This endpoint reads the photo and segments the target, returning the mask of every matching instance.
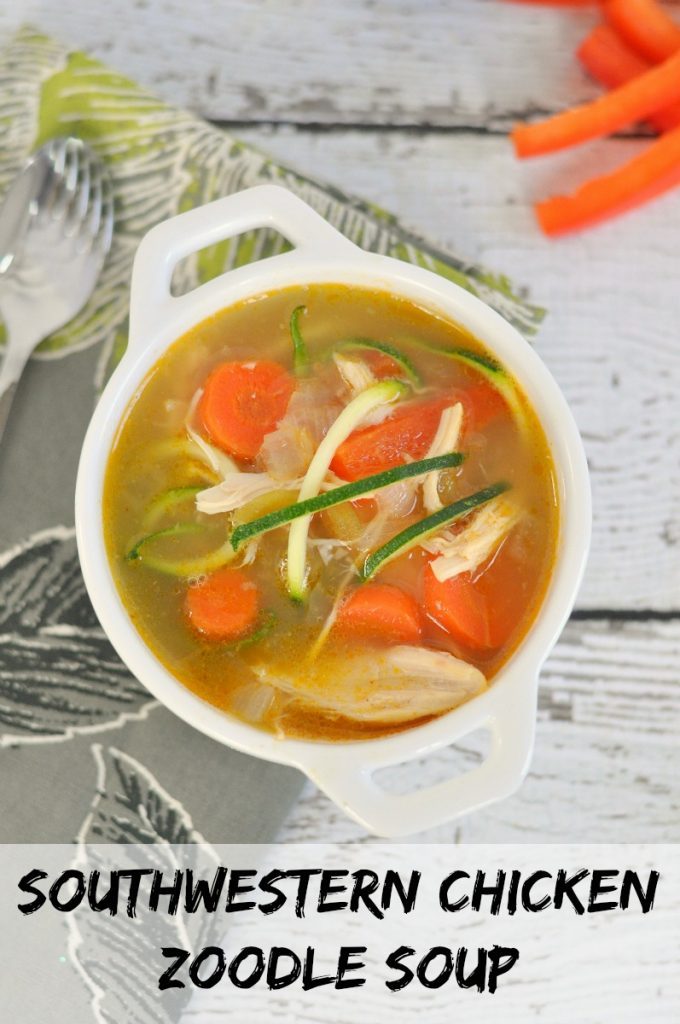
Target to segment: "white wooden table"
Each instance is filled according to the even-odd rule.
[[[517,117],[552,111],[596,93],[573,59],[574,48],[596,15],[483,0],[398,0],[377,5],[373,0],[293,0],[118,0],[112,4],[23,0],[0,8],[0,36],[28,21],[78,45],[156,90],[159,95],[211,118],[308,174],[324,178],[396,212],[413,229],[530,287],[531,297],[551,311],[535,345],[572,405],[586,444],[594,491],[594,541],[589,567],[575,613],[543,674],[536,750],[529,778],[515,798],[421,838],[435,841],[680,841],[680,773],[677,769],[680,725],[680,383],[679,194],[665,198],[642,212],[572,239],[551,243],[538,234],[529,200],[576,183],[597,169],[617,164],[644,144],[636,138],[617,138],[529,166],[517,164],[505,134]],[[283,841],[366,839],[365,835],[310,785],[284,827]],[[425,765],[423,777],[432,781],[448,769],[473,765],[478,752],[473,739],[466,748]]]

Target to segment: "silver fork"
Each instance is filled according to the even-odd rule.
[[[28,359],[39,342],[73,318],[91,295],[111,244],[114,215],[110,179],[101,161],[83,141],[73,137],[53,139],[37,151],[11,185],[0,212],[0,314],[6,327],[6,342],[0,376],[0,440],[4,430],[15,389]]]

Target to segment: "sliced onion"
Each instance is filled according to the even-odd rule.
[[[415,507],[417,496],[418,480],[408,479],[393,484],[374,493],[375,499],[380,510],[386,514],[388,518],[400,518],[410,514]]]
[[[233,712],[247,721],[254,723],[260,722],[271,708],[277,692],[270,686],[257,682],[247,682],[233,690],[230,695],[230,707]]]
[[[347,541],[337,538],[325,538],[317,537],[308,539],[308,543],[311,548],[317,550],[324,564],[327,565],[334,559],[341,557],[346,557],[351,550],[351,546]]]
[[[303,476],[315,452],[342,408],[334,389],[325,380],[301,380],[291,398],[286,413],[275,429],[265,436],[259,458],[263,468],[277,481],[288,481]]]

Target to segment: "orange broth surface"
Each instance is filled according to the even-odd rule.
[[[315,540],[346,528],[345,518],[323,512],[313,516],[307,549],[308,593],[305,602],[291,600],[284,581],[289,525],[261,536],[253,562],[242,569],[258,589],[258,621],[247,635],[229,642],[206,638],[186,617],[187,590],[206,580],[200,563],[226,543],[234,525],[296,500],[297,492],[278,482],[278,494],[231,513],[206,514],[195,509],[196,490],[215,485],[220,479],[187,435],[186,420],[191,413],[193,427],[210,441],[191,401],[212,371],[225,362],[268,360],[294,372],[290,320],[294,308],[306,307],[298,322],[311,359],[305,386],[319,379],[346,405],[350,398],[332,357],[348,339],[368,339],[389,344],[408,357],[422,380],[417,393],[407,392],[397,405],[432,401],[469,392],[486,379],[473,364],[447,357],[443,350],[454,347],[494,359],[481,343],[455,324],[411,302],[380,291],[327,284],[296,287],[258,296],[226,309],[197,325],[172,345],[143,381],[119,428],[106,468],[103,502],[105,540],[115,582],[128,613],[146,644],[177,679],[207,702],[256,726],[286,736],[340,740],[368,738],[404,729],[431,716],[419,714],[416,701],[413,719],[396,722],[364,721],[336,713],[262,681],[257,669],[264,665],[271,679],[279,674],[294,682],[310,670],[310,654],[343,586],[346,595],[359,586],[357,549],[324,559]],[[503,479],[523,511],[520,520],[470,578],[489,609],[497,645],[473,650],[433,620],[423,607],[423,576],[431,555],[418,546],[386,564],[374,581],[395,586],[414,599],[422,610],[422,646],[446,651],[480,668],[491,686],[494,675],[525,636],[543,600],[555,559],[559,519],[553,463],[543,430],[524,396],[511,381],[525,422],[521,428],[513,411],[501,400],[494,416],[478,429],[465,429],[457,448],[466,456],[461,466],[441,472],[438,492],[444,505]],[[312,659],[318,686],[342,684],[343,662],[361,648],[375,648],[376,659],[385,649],[384,642],[332,628]],[[403,516],[389,518],[379,538],[380,543],[427,515],[418,486],[414,506]],[[399,367],[386,357],[360,348],[345,352],[380,374],[399,374]],[[349,507],[354,530],[367,531],[376,513],[375,500],[367,499]],[[261,457],[237,462],[242,471],[262,471]],[[156,534],[130,558],[140,539]],[[231,564],[243,562],[241,551]]]

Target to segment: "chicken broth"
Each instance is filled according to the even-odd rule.
[[[540,606],[554,561],[558,524],[553,465],[543,430],[516,383],[475,338],[437,314],[384,292],[338,285],[309,285],[258,296],[222,311],[198,325],[173,344],[147,376],[127,411],[108,459],[103,502],[105,538],[112,571],[122,600],[145,642],[175,677],[210,704],[279,735],[342,740],[392,733],[444,713],[483,691],[526,633]]]

